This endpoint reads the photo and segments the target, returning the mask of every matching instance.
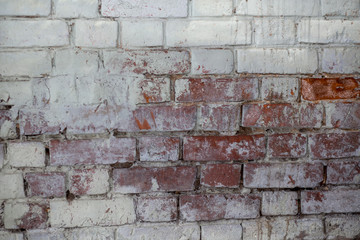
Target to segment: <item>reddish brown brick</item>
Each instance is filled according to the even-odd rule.
[[[345,99],[358,98],[360,95],[360,79],[348,78],[341,79],[339,78],[329,78],[325,79],[313,78],[314,79],[309,78],[307,79],[302,79],[302,86],[301,90],[303,99],[312,101],[317,100],[324,100]]]
[[[42,197],[63,197],[65,194],[65,173],[52,172],[50,173],[28,173],[25,175],[25,179],[27,183],[28,187],[28,189],[27,193],[29,197],[37,196]]]
[[[138,167],[122,169],[115,169],[113,173],[114,189],[115,192],[126,193],[141,193],[145,192],[168,191],[186,191],[193,190],[196,176],[196,167],[189,167],[181,166],[177,167],[148,168]]]
[[[139,139],[139,143],[140,161],[174,161],[178,160],[179,156],[179,142],[180,142],[179,138],[173,137],[143,137]]]
[[[329,103],[325,105],[326,113],[326,126],[329,127],[333,128],[352,129],[360,129],[360,103],[358,102],[351,102],[347,103],[341,102],[337,102],[339,103]]]
[[[206,78],[204,79],[182,79],[176,80],[175,85],[175,97],[176,101],[183,102],[198,102],[202,101],[207,102],[213,102],[224,101],[229,102],[233,101],[235,102],[247,100],[253,100],[258,98],[258,79],[254,78],[245,78],[223,79],[214,79]]]
[[[327,170],[327,183],[332,184],[360,184],[360,161],[338,161],[334,162],[330,162],[328,165]]]
[[[318,134],[312,135],[309,139],[310,148],[311,154],[314,158],[320,159],[335,158],[347,157],[358,156],[360,155],[360,132],[348,132],[344,133],[328,133]]]
[[[67,141],[53,140],[50,143],[50,165],[71,165],[94,164],[112,164],[118,162],[128,162],[135,161],[135,147],[136,143],[135,139],[127,138],[112,138],[108,139],[77,140],[65,140]]]
[[[211,165],[207,165],[202,169],[201,176],[201,184],[208,187],[229,187],[234,188],[239,187],[240,182],[241,170],[241,166],[239,165],[225,164],[209,164]]]
[[[244,165],[244,186],[251,188],[293,188],[297,187],[306,188],[319,186],[323,179],[323,165],[319,163],[315,164],[303,163],[272,163],[274,164],[266,163],[250,163]]]
[[[177,219],[177,201],[176,197],[164,197],[151,196],[147,197],[141,197],[137,199],[137,214],[140,221],[151,222],[156,222],[173,221]]]
[[[259,159],[265,157],[265,139],[264,135],[255,135],[247,136],[208,136],[188,137],[184,138],[184,160],[197,161],[213,161],[217,160],[222,161],[241,160],[254,159]]]
[[[306,150],[307,138],[305,134],[295,134],[289,133],[287,134],[275,134],[268,137],[268,152],[270,157],[275,158],[293,158],[304,157],[306,153]]]
[[[243,106],[242,119],[242,125],[246,127],[262,127],[269,128],[267,127],[276,128],[290,127],[299,128],[317,128],[321,127],[322,120],[323,114],[323,109],[321,105],[311,104],[303,104],[276,103],[272,104],[246,104]]]
[[[251,194],[247,195],[233,194],[213,194],[209,195],[184,195],[180,196],[180,209],[181,219],[188,221],[207,221],[223,219],[240,219],[255,218],[259,216],[260,210],[260,197]]]

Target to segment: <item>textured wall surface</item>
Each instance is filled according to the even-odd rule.
[[[0,240],[124,240],[193,240],[360,239],[360,0],[67,0],[0,0]]]

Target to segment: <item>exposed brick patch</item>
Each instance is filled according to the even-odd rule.
[[[204,167],[201,172],[201,183],[203,186],[210,187],[225,187],[236,188],[239,186],[240,182],[241,171],[241,166],[239,165],[223,164],[209,164]]]
[[[271,158],[291,158],[304,157],[306,153],[307,136],[304,134],[293,134],[289,133],[287,134],[275,134],[268,137],[268,152]]]
[[[27,183],[28,188],[27,192],[29,197],[37,196],[42,197],[65,197],[65,173],[52,172],[50,173],[28,173],[24,176]]]
[[[174,161],[178,160],[179,154],[179,149],[180,139],[173,137],[141,137],[139,141],[140,161]]]
[[[358,161],[338,161],[334,162],[330,162],[327,167],[327,183],[332,184],[360,184],[360,162]]]

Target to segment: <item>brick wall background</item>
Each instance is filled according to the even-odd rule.
[[[194,240],[229,239],[360,239],[360,0],[354,0],[48,0],[0,0],[0,239],[32,240],[83,239],[189,239]]]

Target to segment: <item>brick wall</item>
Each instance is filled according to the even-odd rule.
[[[360,234],[360,0],[352,0],[70,0],[0,0],[0,240],[120,239],[188,239],[193,240],[232,239],[357,239]]]

